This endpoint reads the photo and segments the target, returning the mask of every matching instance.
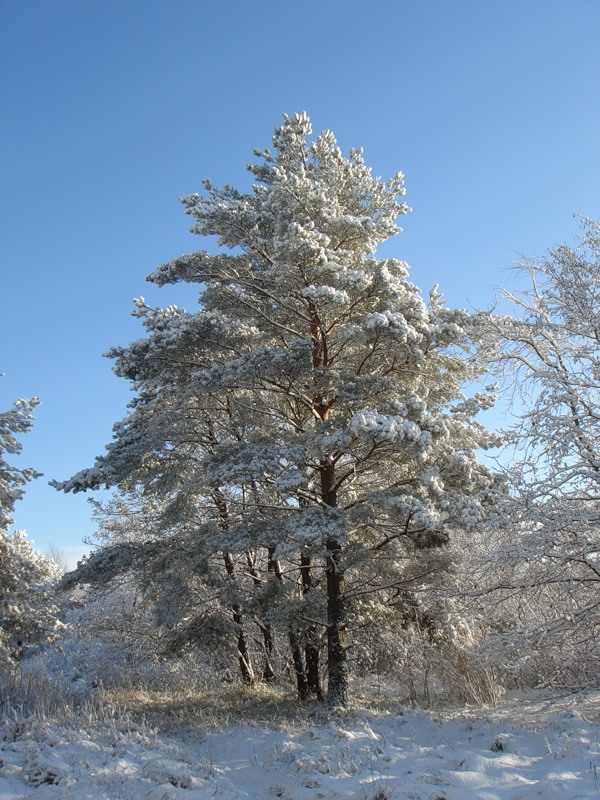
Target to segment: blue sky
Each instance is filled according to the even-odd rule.
[[[23,454],[16,462],[44,472],[15,509],[15,526],[26,529],[39,548],[61,547],[72,560],[93,528],[85,495],[61,495],[47,486],[48,479],[64,479],[91,463],[110,439],[112,424],[125,416],[129,385],[113,376],[104,352],[142,334],[131,314],[132,298],[143,294],[152,304],[194,306],[195,294],[171,287],[156,289],[143,280],[156,264],[205,246],[191,234],[178,197],[201,189],[201,178],[247,186],[246,166],[255,147],[267,147],[283,112],[308,111],[316,130],[333,129],[343,149],[362,145],[368,165],[385,178],[403,169],[412,213],[402,221],[404,231],[384,252],[409,261],[414,281],[426,291],[437,282],[452,306],[489,306],[497,285],[512,285],[508,267],[522,255],[538,254],[578,233],[575,211],[600,219],[600,107],[597,88],[600,76],[600,2],[596,0],[382,0],[219,0],[102,0],[5,0],[0,4],[1,130],[0,243],[2,282],[0,410],[8,408],[17,397],[39,395],[42,400],[34,430],[22,438]]]

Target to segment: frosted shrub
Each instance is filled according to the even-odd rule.
[[[27,670],[49,675],[61,675],[74,693],[81,697],[89,697],[98,688],[141,688],[157,691],[178,691],[184,686],[189,689],[205,685],[212,675],[218,675],[219,653],[210,653],[208,645],[204,653],[193,652],[175,657],[168,657],[163,653],[169,641],[157,623],[153,605],[144,600],[130,583],[112,584],[110,592],[89,589],[76,591],[69,600],[73,608],[66,614],[67,627],[57,646],[45,648],[43,653],[27,665]]]
[[[55,585],[60,575],[60,568],[55,562],[36,551],[33,544],[24,531],[16,531],[10,536],[0,530],[0,661],[7,667],[16,667],[23,656],[35,646],[53,639],[58,633],[61,627],[58,617],[58,605],[55,598]]]
[[[516,292],[504,292],[504,298],[511,304],[514,316],[481,315],[480,321],[487,332],[490,364],[513,393],[516,389],[515,424],[509,432],[512,462],[506,481],[512,490],[499,499],[498,533],[486,569],[497,577],[496,596],[518,597],[521,607],[512,642],[505,635],[495,645],[508,644],[513,670],[529,683],[561,685],[577,688],[597,684],[600,658],[600,618],[598,598],[600,583],[600,396],[598,390],[600,362],[600,223],[582,218],[582,232],[575,246],[559,245],[541,259],[529,259],[519,266],[526,288]],[[494,592],[493,582],[487,580],[488,590]]]

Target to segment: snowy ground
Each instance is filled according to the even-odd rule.
[[[240,724],[223,727],[172,724],[160,733],[145,722],[137,724],[122,717],[89,725],[84,731],[71,724],[13,721],[0,730],[0,800],[69,798],[171,800],[278,798],[285,800],[316,800],[320,798],[356,798],[362,800],[502,800],[600,798],[600,693],[560,704],[515,700],[498,709],[444,716],[392,707],[385,713],[344,713],[327,719],[321,714],[305,714],[303,719],[267,726]]]

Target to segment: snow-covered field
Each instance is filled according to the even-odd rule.
[[[362,800],[523,800],[527,798],[600,798],[600,693],[561,703],[514,700],[492,710],[475,709],[446,716],[391,707],[386,713],[339,713],[327,718],[320,712],[271,725],[230,724],[224,727],[195,724],[170,724],[160,733],[147,722],[135,723],[121,715],[80,729],[74,724],[14,721],[3,725],[0,758],[0,800],[69,798],[171,800],[282,798],[286,800],[315,800],[319,798],[356,798]]]

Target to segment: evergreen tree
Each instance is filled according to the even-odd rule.
[[[30,468],[19,468],[11,465],[4,459],[4,454],[18,454],[22,447],[16,436],[29,431],[33,424],[34,409],[40,403],[36,397],[30,400],[21,399],[15,402],[13,408],[0,414],[0,665],[12,667],[18,662],[26,647],[48,639],[56,627],[56,608],[51,601],[51,583],[58,577],[59,568],[52,560],[46,558],[36,551],[24,531],[17,530],[11,535],[7,534],[15,504],[23,495],[25,484],[41,474]]]
[[[310,143],[311,127],[306,115],[294,115],[275,131],[272,150],[256,151],[260,164],[249,167],[256,182],[249,194],[204,182],[205,194],[182,198],[196,234],[219,237],[220,253],[196,252],[161,266],[149,279],[160,285],[184,281],[199,284],[201,311],[150,309],[140,299],[137,308],[149,335],[127,347],[112,350],[116,373],[133,381],[138,393],[129,416],[115,427],[115,438],[93,467],[56,486],[70,492],[110,485],[162,500],[162,546],[187,535],[198,545],[186,569],[206,576],[217,555],[224,561],[235,624],[242,634],[247,612],[265,628],[285,618],[298,676],[309,682],[321,629],[326,632],[329,706],[347,704],[347,628],[353,614],[379,614],[444,569],[443,547],[452,528],[478,522],[493,476],[477,462],[473,451],[490,443],[490,437],[473,417],[492,401],[484,392],[466,400],[460,387],[477,373],[468,358],[470,319],[465,311],[447,309],[435,289],[426,305],[402,261],[376,258],[377,245],[399,232],[395,219],[410,209],[398,199],[404,194],[402,174],[385,181],[373,176],[357,149],[344,158],[332,133],[325,131]],[[147,541],[113,554],[129,565],[144,559],[151,542]]]
[[[51,640],[60,627],[58,620],[58,608],[54,600],[54,586],[61,573],[59,565],[36,550],[24,531],[18,530],[9,535],[0,530],[0,663],[5,667],[14,667],[19,661],[27,648]]]
[[[18,468],[11,465],[5,460],[4,454],[17,454],[21,451],[22,446],[17,439],[16,435],[29,431],[33,425],[34,409],[39,403],[38,397],[30,400],[22,399],[15,402],[13,408],[8,411],[0,413],[0,530],[6,530],[12,522],[11,514],[14,509],[15,502],[23,496],[23,488],[26,483],[39,475],[35,470],[28,468]]]

